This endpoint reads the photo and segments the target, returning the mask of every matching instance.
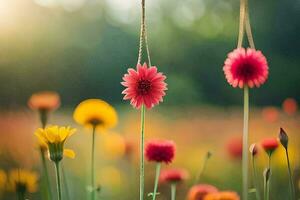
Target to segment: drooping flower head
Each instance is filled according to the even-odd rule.
[[[261,143],[262,148],[265,150],[268,155],[270,155],[276,150],[279,145],[277,138],[268,138],[264,139]]]
[[[234,87],[238,87],[243,88],[245,85],[251,88],[255,86],[258,87],[266,81],[268,77],[268,66],[267,61],[265,57],[262,52],[254,49],[249,49],[239,48],[229,53],[224,65],[223,70],[227,80],[229,84]]]
[[[175,156],[175,144],[173,141],[165,140],[152,140],[148,142],[147,142],[145,150],[145,155],[148,161],[161,162],[163,162],[167,164],[171,163]]]
[[[188,177],[188,172],[186,170],[182,169],[164,169],[166,170],[162,170],[160,174],[160,178],[159,179],[161,183],[170,183],[170,184],[174,183],[178,183],[183,181],[187,179]]]
[[[282,105],[282,107],[285,113],[289,114],[287,115],[292,115],[296,113],[298,109],[298,105],[297,101],[293,98],[288,98],[286,99],[285,99]]]
[[[56,109],[60,106],[60,97],[58,93],[51,91],[44,91],[36,93],[35,93],[30,97],[28,101],[28,105],[31,109],[36,110],[43,110],[52,111]]]
[[[79,124],[84,126],[91,127],[96,126],[103,129],[106,129],[114,127],[117,123],[118,119],[117,114],[114,108],[106,102],[102,100],[98,99],[89,99],[82,101],[75,109],[73,116],[74,120]]]
[[[218,189],[215,187],[211,185],[205,184],[199,184],[194,186],[189,190],[187,200],[204,200],[204,199],[207,194],[216,193],[218,192]]]
[[[223,192],[213,193],[209,194],[205,196],[204,200],[240,200],[240,199],[239,195],[235,192],[231,191],[221,191]]]
[[[238,138],[232,138],[228,141],[227,146],[227,150],[230,156],[234,159],[240,160],[242,157],[242,148],[243,150],[242,140],[239,136]]]
[[[69,127],[68,127],[49,126],[44,129],[38,129],[35,133],[35,134],[38,138],[38,139],[47,144],[49,150],[50,158],[52,161],[57,162],[61,161],[64,155],[68,157],[73,158],[75,157],[75,154],[73,150],[68,149],[64,149],[64,145],[66,140],[67,139],[72,135],[75,133],[76,129],[73,129]]]
[[[128,69],[128,74],[125,74],[123,77],[124,82],[120,83],[127,88],[121,93],[125,95],[123,99],[126,100],[130,100],[131,105],[136,108],[140,108],[143,104],[149,109],[163,101],[163,96],[165,96],[165,90],[167,90],[167,85],[165,82],[166,76],[161,73],[157,71],[157,67],[154,66],[148,67],[146,63],[142,65],[137,63],[137,69],[131,69],[133,68]]]
[[[10,171],[8,177],[8,189],[11,191],[17,192],[25,194],[27,192],[33,193],[37,191],[38,185],[38,174],[35,172],[29,170],[21,169],[14,169]]]

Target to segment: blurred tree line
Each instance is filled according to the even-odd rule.
[[[25,105],[28,97],[35,91],[44,90],[54,90],[60,92],[64,105],[73,106],[83,99],[94,97],[102,98],[116,104],[122,103],[120,80],[128,67],[135,67],[137,60],[137,53],[139,30],[139,16],[140,12],[138,0],[132,0],[118,4],[119,0],[111,0],[114,4],[107,0],[90,0],[75,9],[64,9],[60,6],[49,7],[40,5],[31,0],[23,1],[11,0],[16,3],[8,4],[12,11],[11,16],[0,16],[8,18],[0,21],[0,45],[0,107],[5,108],[13,106]],[[235,0],[170,0],[160,1],[149,2],[147,10],[149,42],[152,59],[152,63],[168,76],[169,91],[165,99],[166,105],[201,104],[226,105],[241,104],[242,92],[238,89],[233,89],[226,83],[222,69],[224,60],[228,52],[235,48],[238,29],[239,2]],[[292,0],[266,1],[252,0],[250,4],[250,15],[257,48],[262,50],[268,59],[270,70],[269,80],[261,88],[251,91],[251,102],[258,105],[274,104],[279,105],[285,97],[293,97],[300,100],[300,52],[298,48],[300,44],[300,11],[300,2]],[[129,1],[131,6],[127,5]]]

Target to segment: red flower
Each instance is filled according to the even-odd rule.
[[[137,70],[131,69],[133,68],[128,69],[128,74],[125,74],[123,78],[124,82],[120,83],[127,88],[121,93],[125,95],[123,99],[126,100],[130,99],[132,107],[139,108],[144,105],[149,109],[163,101],[163,96],[165,96],[165,90],[167,90],[167,84],[163,81],[167,78],[163,74],[157,71],[157,67],[154,66],[148,67],[146,63],[144,63],[143,66],[141,64],[137,64]]]
[[[261,52],[262,51],[257,51],[253,49],[248,48],[247,50],[243,48],[239,48],[229,53],[224,65],[223,70],[227,80],[229,84],[235,87],[240,86],[238,87],[243,88],[245,84],[251,88],[255,86],[258,87],[266,81],[268,77],[268,66],[267,61],[265,57]]]
[[[172,141],[171,141],[154,140],[150,141],[146,144],[145,155],[148,161],[163,162],[167,163],[165,164],[171,163],[175,155],[175,143]]]
[[[285,99],[282,105],[284,112],[288,114],[288,115],[292,115],[296,113],[298,108],[298,105],[296,100],[292,98],[289,98]]]
[[[211,185],[205,184],[199,184],[194,186],[189,190],[187,200],[204,200],[204,198],[207,194],[216,193],[218,192],[218,189],[215,187]]]
[[[242,157],[242,152],[243,148],[242,139],[240,138],[232,138],[232,139],[228,141],[227,145],[227,149],[229,154],[232,158],[239,159],[243,158]]]
[[[268,138],[264,139],[261,143],[261,145],[263,148],[267,153],[271,153],[279,146],[279,142],[278,142],[277,138]]]
[[[164,169],[166,170],[162,170],[160,174],[160,182],[163,183],[169,183],[180,182],[188,178],[188,172],[186,170],[180,169]]]

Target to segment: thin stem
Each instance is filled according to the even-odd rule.
[[[250,20],[249,15],[249,11],[248,0],[245,0],[245,27],[248,40],[249,44],[252,49],[255,49],[255,45],[254,43],[253,36],[251,28]]]
[[[245,24],[244,26],[245,18],[245,0],[240,0],[240,15],[239,24],[239,28],[238,43],[237,48],[241,48],[242,46],[244,34],[244,30]]]
[[[95,187],[94,168],[95,151],[95,139],[96,133],[95,135],[96,131],[96,125],[93,126],[92,137],[92,142],[91,159],[91,200],[95,200]]]
[[[270,198],[270,190],[271,178],[272,174],[271,165],[271,152],[269,155],[268,163],[268,167],[270,171],[270,174],[267,182],[266,199],[264,200],[269,200]]]
[[[176,185],[177,187],[176,183],[172,183],[171,186],[171,200],[175,200],[176,198]]]
[[[267,186],[268,188],[267,184],[268,186],[268,181],[264,178],[264,200],[267,200]]]
[[[247,200],[248,198],[248,144],[249,118],[249,90],[247,86],[245,86],[244,89],[244,114],[243,133],[243,156],[242,160],[243,182],[243,200]]]
[[[64,166],[62,162],[61,166],[63,181],[64,186],[65,190],[66,198],[68,200],[70,200],[70,196],[68,184],[66,173],[64,169]]]
[[[288,151],[288,149],[287,148],[285,149],[286,155],[288,168],[289,178],[290,184],[290,188],[291,196],[292,200],[296,199],[295,196],[295,188],[292,175],[289,156]]]
[[[144,142],[145,120],[145,107],[146,106],[142,105],[141,110],[141,130],[140,147],[140,200],[143,200],[144,196]]]
[[[210,156],[209,157],[209,153],[207,153],[204,158],[203,161],[203,163],[200,169],[199,170],[195,180],[194,184],[197,184],[202,176],[206,168],[207,162]]]
[[[53,199],[52,194],[51,184],[50,181],[49,174],[46,161],[45,156],[45,155],[42,149],[40,149],[40,153],[42,162],[43,169],[46,182],[47,187],[48,189],[47,191],[48,199],[51,200]]]
[[[56,175],[57,183],[57,190],[58,200],[61,200],[62,198],[61,187],[60,172],[59,166],[59,162],[55,162]]]
[[[254,184],[256,196],[256,199],[258,200],[262,199],[260,197],[259,185],[257,173],[255,161],[255,157],[253,155],[252,158],[252,166],[253,170],[254,182],[253,180]]]
[[[17,194],[18,200],[25,200],[25,193],[21,191],[17,191]]]
[[[154,190],[152,196],[152,200],[155,200],[156,198],[157,191],[159,178],[161,166],[161,163],[157,163],[156,166],[156,173],[155,177]]]

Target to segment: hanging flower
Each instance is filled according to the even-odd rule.
[[[152,161],[160,163],[163,162],[167,164],[171,163],[174,158],[175,154],[175,144],[173,141],[165,140],[151,140],[146,144],[145,155],[148,161]]]
[[[204,198],[207,194],[216,193],[218,192],[218,189],[215,187],[211,185],[205,184],[199,184],[194,186],[189,190],[187,200],[204,200]]]
[[[60,99],[59,95],[55,92],[49,91],[43,91],[41,92],[35,93],[30,97],[28,101],[28,105],[31,109],[36,110],[43,110],[52,111],[56,109],[60,106]]]
[[[75,109],[74,114],[73,112],[73,117],[76,122],[81,125],[90,127],[95,126],[105,129],[114,127],[117,123],[118,119],[117,114],[114,108],[106,102],[102,100],[98,99],[89,99],[82,101]]]
[[[169,183],[169,184],[182,182],[188,178],[188,172],[186,170],[182,169],[166,169],[161,171],[160,177],[159,179],[161,183]]]
[[[249,49],[239,48],[229,53],[224,65],[223,70],[227,80],[229,84],[235,87],[240,86],[238,87],[242,88],[246,85],[251,88],[255,87],[254,86],[258,87],[266,81],[268,77],[268,66],[267,61],[265,57],[261,52],[254,49]]]
[[[123,99],[126,100],[130,99],[132,107],[139,108],[144,105],[149,109],[163,101],[163,96],[165,96],[165,90],[167,90],[167,85],[164,81],[167,77],[161,73],[157,71],[157,67],[154,66],[148,67],[146,63],[142,64],[137,64],[137,70],[131,69],[133,68],[128,69],[128,74],[125,74],[123,78],[124,82],[120,83],[127,88],[121,93],[125,95]]]
[[[229,191],[221,191],[223,192],[213,193],[209,194],[205,196],[204,200],[240,200],[240,199],[239,195],[235,192]]]
[[[38,129],[35,133],[35,134],[38,138],[40,140],[47,144],[49,150],[50,158],[53,162],[58,162],[62,160],[63,156],[68,156],[66,157],[75,158],[75,154],[73,150],[68,149],[64,149],[64,144],[66,140],[67,139],[72,135],[75,133],[76,129],[72,129],[69,127],[50,126],[44,129]]]
[[[263,148],[269,155],[275,150],[276,150],[279,145],[279,143],[277,139],[275,138],[267,138],[265,139],[261,142],[262,149]]]
[[[23,169],[14,169],[10,171],[8,175],[8,188],[9,190],[14,192],[26,194],[24,193],[28,192],[32,193],[36,192],[38,188],[38,183],[37,185],[38,179],[38,174],[35,172]]]

